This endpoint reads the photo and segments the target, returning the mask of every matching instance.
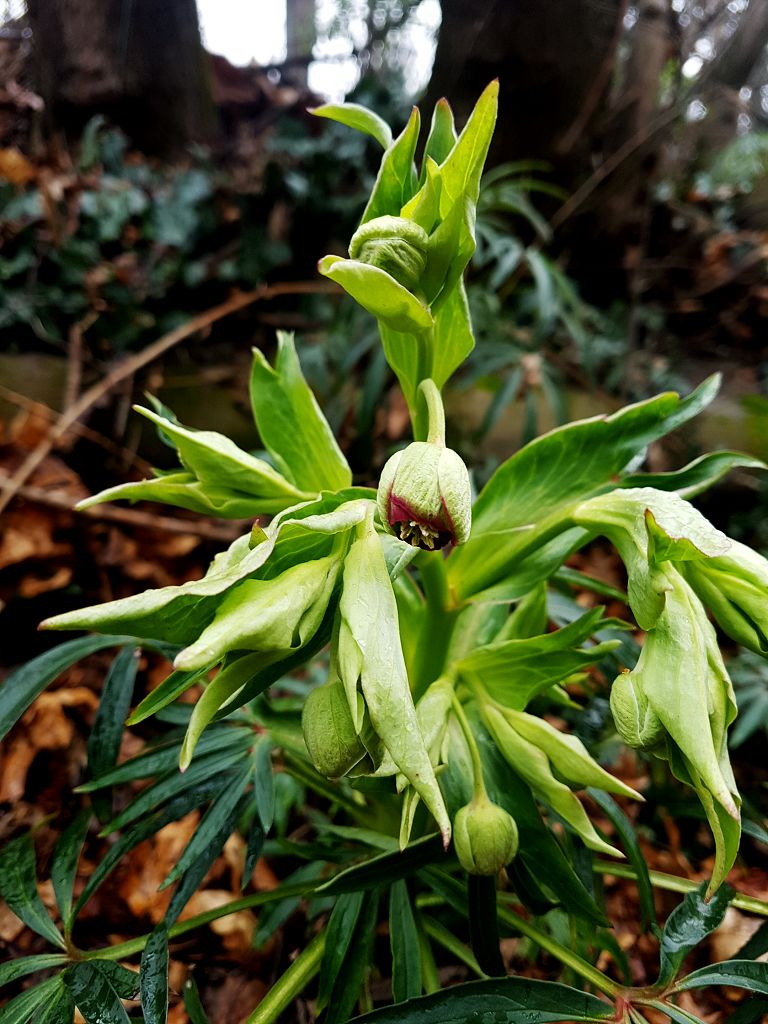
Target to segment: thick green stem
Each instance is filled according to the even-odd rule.
[[[473,800],[487,799],[487,792],[484,782],[482,761],[477,743],[458,697],[454,693],[453,700],[453,709],[469,749],[473,771]]]
[[[700,882],[654,870],[650,870],[648,874],[652,884],[664,890],[686,894],[700,887]],[[737,893],[731,901],[731,905],[737,909],[763,916],[768,918],[768,902],[743,894]],[[603,875],[612,875],[619,878],[637,880],[637,873],[627,865],[609,862],[597,861],[593,863],[593,872]]]
[[[273,1024],[319,971],[325,949],[326,935],[323,930],[310,943],[277,981],[247,1019],[246,1024]]]
[[[622,991],[622,987],[578,955],[503,905],[498,912],[499,920],[532,940],[597,989],[610,996],[616,996]],[[509,898],[506,894],[500,894],[500,899]]]
[[[449,609],[449,594],[444,559],[439,551],[425,552],[419,554],[418,564],[425,605],[419,639],[410,673],[414,699],[418,700],[430,684],[442,674],[451,637],[458,613]]]
[[[439,390],[431,378],[427,378],[419,383],[418,394],[423,400],[426,405],[428,424],[427,442],[445,447],[445,418],[442,398]]]

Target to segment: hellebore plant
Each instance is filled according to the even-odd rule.
[[[685,952],[719,922],[732,895],[723,883],[740,850],[740,801],[728,758],[727,733],[736,713],[733,691],[708,612],[735,641],[768,656],[768,562],[720,533],[687,501],[735,467],[762,465],[737,453],[717,452],[669,474],[639,472],[646,446],[696,416],[717,392],[712,378],[684,400],[671,393],[554,430],[507,458],[473,502],[468,468],[446,444],[442,389],[475,344],[462,277],[473,252],[476,202],[496,115],[497,85],[488,86],[458,138],[448,104],[438,102],[417,172],[418,110],[397,139],[376,115],[356,105],[327,106],[314,112],[369,133],[384,149],[380,172],[347,256],[325,256],[318,267],[377,319],[384,351],[408,401],[414,440],[385,464],[376,489],[354,485],[349,467],[302,374],[291,335],[280,333],[274,363],[255,350],[249,395],[265,458],[242,451],[225,436],[184,427],[162,406],[140,410],[178,451],[179,469],[103,492],[82,503],[148,499],[218,516],[265,518],[215,558],[202,579],[55,616],[44,627],[107,634],[103,644],[153,648],[173,657],[175,671],[132,712],[130,724],[160,712],[184,730],[155,762],[101,763],[86,788],[97,796],[122,781],[166,772],[116,819],[106,811],[107,831],[140,824],[176,792],[180,814],[193,777],[210,807],[167,884],[181,879],[166,924],[172,923],[237,823],[247,831],[251,866],[277,813],[270,762],[328,800],[335,811],[311,819],[326,844],[361,843],[371,856],[350,868],[348,855],[328,853],[317,872],[287,884],[285,899],[315,893],[336,901],[329,920],[249,1019],[274,1021],[312,976],[322,971],[317,1006],[330,1024],[351,1016],[372,951],[380,896],[388,889],[395,1003],[437,991],[432,945],[445,947],[484,979],[392,1010],[374,1011],[371,1021],[479,1020],[477,1005],[501,1021],[521,1021],[513,1008],[544,1013],[534,1019],[643,1020],[637,1007],[654,1006],[684,1017],[667,997],[697,981],[674,982]],[[628,571],[628,605],[645,638],[637,664],[623,666],[610,695],[615,726],[623,742],[667,763],[672,774],[696,794],[714,836],[716,858],[706,890],[691,892],[662,936],[662,969],[658,985],[635,991],[591,966],[594,948],[608,949],[603,912],[582,868],[592,853],[620,859],[576,793],[588,789],[630,857],[651,927],[650,882],[627,820],[607,792],[638,800],[641,796],[598,764],[581,741],[541,716],[546,709],[578,708],[564,686],[591,665],[615,675],[617,651],[629,625],[561,600],[558,629],[550,631],[549,587],[568,557],[598,536],[613,542]],[[561,984],[485,977],[504,972],[495,940],[499,923],[530,938],[614,1004]],[[67,998],[83,1004],[83,968],[142,949],[83,952],[64,980]],[[469,917],[475,956],[424,910],[441,903]],[[553,938],[545,915],[557,905],[578,924],[576,953]],[[718,977],[768,993],[767,971],[746,959]],[[313,689],[294,674],[310,663],[327,666]],[[305,699],[281,712],[280,679]],[[176,700],[196,683],[205,687],[194,707]],[[167,952],[167,934],[155,932],[146,947]],[[542,926],[506,907],[515,897]],[[320,877],[332,863],[346,868],[330,879]]]

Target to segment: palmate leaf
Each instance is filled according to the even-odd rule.
[[[60,975],[46,979],[40,984],[23,992],[16,996],[0,1009],[0,1024],[29,1024],[31,1019],[41,1019],[33,1016],[35,1012],[40,1010],[44,1013],[47,1007],[55,1006],[59,1008],[64,990],[64,983]],[[50,1024],[55,1023],[49,1018]]]
[[[561,984],[518,977],[469,982],[391,1007],[383,1008],[353,1019],[352,1024],[475,1024],[487,1016],[496,1024],[546,1024],[563,1021],[596,1022],[613,1020],[615,1012],[614,1007],[593,996]]]
[[[73,890],[77,866],[92,815],[89,808],[84,808],[73,820],[60,837],[55,846],[51,869],[51,880],[66,932],[70,931]]]
[[[719,379],[713,376],[683,400],[676,393],[665,393],[646,401],[626,407],[609,416],[600,416],[562,426],[534,440],[506,461],[491,478],[479,496],[473,511],[473,530],[469,541],[454,551],[448,561],[449,581],[459,599],[479,596],[502,582],[515,566],[519,553],[536,545],[538,536],[553,544],[548,535],[560,525],[572,507],[590,497],[616,486],[614,480],[647,445],[685,423],[711,402],[719,386]],[[576,529],[571,546],[579,546],[588,534]],[[549,570],[554,571],[568,552],[568,545]],[[541,572],[547,568],[548,559],[541,559]],[[529,590],[539,581],[531,579]]]
[[[116,987],[116,978],[113,972],[107,970],[118,965],[96,960],[79,962],[66,971],[66,981],[76,1005],[83,1016],[87,1024],[128,1024],[130,1019],[121,1002],[121,997],[129,998],[137,993],[139,978],[134,974],[135,982],[133,990],[126,995]]]
[[[14,959],[0,964],[0,987],[1,987],[37,971],[47,970],[68,964],[68,957],[64,954],[39,954]]]
[[[363,893],[361,908],[351,940],[348,947],[348,955],[341,965],[341,970],[335,979],[325,1017],[326,1024],[346,1024],[354,1007],[368,966],[372,958],[374,937],[377,920],[379,897],[376,891]]]
[[[93,777],[103,774],[115,765],[119,753],[126,717],[130,707],[138,665],[138,650],[126,646],[117,656],[110,668],[103,686],[99,705],[87,745],[89,774]],[[101,821],[108,819],[112,812],[110,794],[100,792],[93,799],[93,806]]]
[[[419,937],[411,901],[406,882],[401,879],[391,884],[389,899],[389,928],[392,957],[392,984],[393,1000],[397,1003],[420,995],[422,990],[422,975]]]
[[[319,977],[318,1004],[318,1011],[322,1011],[328,1004],[335,981],[340,975],[352,941],[363,904],[364,890],[341,894],[337,899],[328,921],[322,964]]]

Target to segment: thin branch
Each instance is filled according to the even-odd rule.
[[[322,282],[296,282],[269,286],[263,285],[252,291],[238,294],[166,334],[140,352],[118,363],[103,379],[84,391],[73,405],[63,412],[48,434],[28,456],[13,476],[0,484],[0,513],[4,510],[57,443],[77,421],[115,387],[182,341],[207,328],[219,320],[256,302],[272,299],[282,295],[337,291],[336,287]]]

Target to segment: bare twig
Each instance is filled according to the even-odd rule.
[[[227,316],[256,302],[272,299],[282,295],[337,291],[336,286],[320,282],[293,282],[269,286],[263,285],[253,291],[237,294],[225,302],[193,318],[185,324],[166,334],[140,352],[118,363],[103,379],[84,391],[73,405],[63,412],[48,434],[28,456],[13,476],[0,484],[0,513],[4,510],[57,443],[78,420],[117,385],[182,341]]]
[[[68,333],[67,360],[67,373],[63,405],[65,410],[71,407],[76,401],[81,389],[83,341],[85,331],[95,322],[99,314],[92,310],[84,317],[71,326]]]

